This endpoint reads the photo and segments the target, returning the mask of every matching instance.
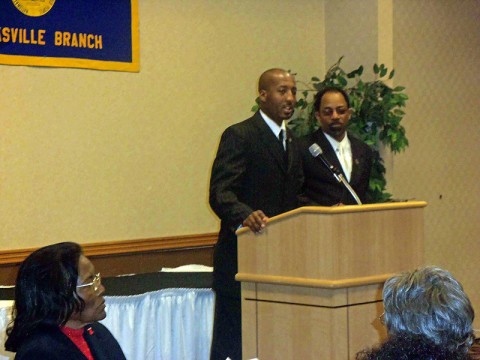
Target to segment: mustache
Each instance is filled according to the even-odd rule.
[[[329,125],[330,126],[338,125],[342,125],[345,123],[340,119],[333,119]]]

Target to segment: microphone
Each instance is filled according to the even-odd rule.
[[[329,162],[323,155],[323,151],[317,143],[313,143],[309,148],[309,151],[314,158],[319,158],[323,163],[327,167],[338,182],[343,184],[350,193],[357,203],[359,205],[363,205],[356,193],[353,189],[340,171],[335,167],[331,164]]]
[[[311,154],[314,158],[319,158],[323,163],[330,171],[335,178],[338,182],[342,182],[340,178],[341,174],[341,173],[338,169],[328,162],[328,161],[323,155],[323,151],[320,146],[316,143],[313,143],[309,148],[309,150]]]

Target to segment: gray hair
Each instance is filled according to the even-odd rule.
[[[447,347],[450,351],[461,350],[468,351],[474,340],[474,333],[472,327],[474,312],[472,305],[462,286],[448,271],[433,266],[429,266],[394,276],[386,281],[383,291],[383,297],[385,312],[384,319],[389,335],[397,335],[406,334],[423,336],[438,345]]]

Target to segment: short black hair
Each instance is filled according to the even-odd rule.
[[[337,87],[331,86],[327,86],[316,93],[314,100],[314,111],[319,111],[321,103],[321,101],[323,97],[326,93],[332,93],[330,92],[338,93],[342,94],[347,104],[347,107],[350,108],[350,102],[349,97],[347,93],[344,89]]]
[[[263,90],[268,90],[271,86],[272,79],[275,75],[282,74],[287,74],[294,75],[289,73],[289,71],[279,68],[272,68],[263,72],[260,77],[258,83],[258,92],[259,92]]]

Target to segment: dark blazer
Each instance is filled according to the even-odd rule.
[[[85,360],[87,359],[74,343],[64,334],[60,330],[58,327],[46,327],[42,327],[24,341],[18,350],[15,357],[16,360]],[[117,341],[106,327],[99,323],[93,323],[90,325],[86,326],[84,337],[88,344],[95,360],[125,360],[125,357]]]
[[[303,180],[300,156],[298,146],[291,133],[287,129],[287,142],[288,162],[285,158],[285,152],[282,145],[262,118],[258,111],[251,118],[227,128],[222,135],[217,154],[213,164],[210,183],[210,195],[209,199],[211,207],[221,220],[221,229],[214,253],[214,287],[217,292],[229,292],[235,296],[240,296],[240,285],[234,281],[234,277],[237,271],[237,241],[235,232],[245,219],[255,210],[262,210],[266,216],[271,217],[298,207],[297,195],[300,193]]]
[[[299,139],[302,157],[305,180],[304,185],[303,192],[307,199],[304,201],[304,205],[312,205],[331,206],[339,203],[348,204],[356,204],[355,200],[344,186],[336,180],[320,159],[313,157],[309,151],[309,147],[315,142],[322,148],[324,157],[334,166],[338,169],[343,172],[342,168],[333,148],[321,129],[319,129],[313,133]],[[350,135],[347,135],[351,143],[352,157],[352,171],[351,178],[349,182],[363,203],[369,202],[366,197],[372,165],[373,157],[372,151],[368,145]]]

